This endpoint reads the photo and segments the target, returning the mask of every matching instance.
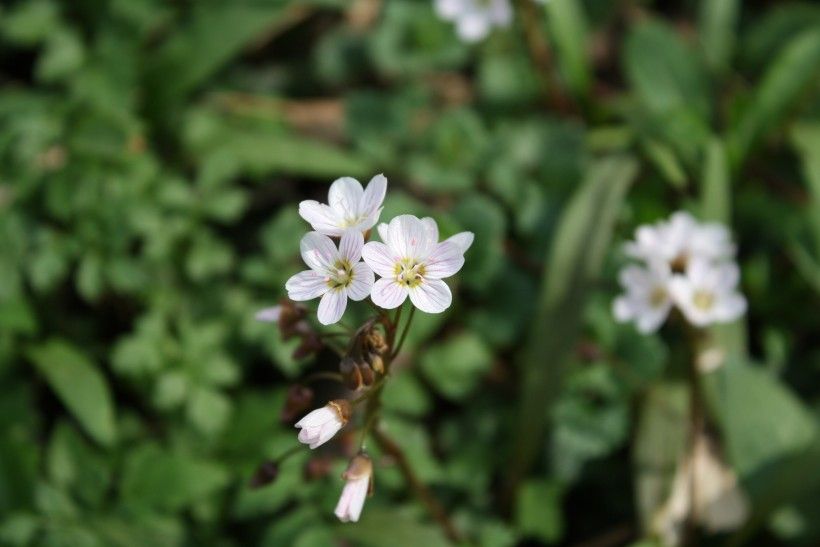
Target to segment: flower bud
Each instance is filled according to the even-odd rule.
[[[368,361],[372,370],[380,374],[384,374],[384,362],[380,354],[371,352],[368,356]]]
[[[296,384],[290,387],[288,391],[285,403],[280,415],[280,420],[284,423],[290,423],[299,415],[312,405],[314,395],[313,390],[308,387]]]
[[[349,402],[343,399],[338,399],[329,402],[326,406],[312,411],[294,425],[301,429],[297,439],[304,444],[308,444],[312,450],[323,444],[332,438],[349,420],[351,410]]]
[[[275,481],[278,475],[279,469],[278,463],[272,460],[268,460],[259,465],[259,466],[254,473],[249,482],[250,488],[259,488]]]
[[[364,453],[358,453],[350,462],[342,477],[346,482],[334,514],[343,522],[357,522],[361,514],[366,497],[372,493],[373,485],[372,477],[373,467],[371,459]]]

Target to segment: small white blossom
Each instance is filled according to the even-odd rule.
[[[345,399],[331,401],[325,406],[312,411],[295,424],[295,428],[300,428],[298,439],[301,443],[309,445],[312,450],[330,440],[347,422],[350,415],[350,405]]]
[[[371,459],[361,452],[352,459],[347,469],[341,476],[346,482],[335,510],[335,515],[343,522],[357,522],[361,514],[366,498],[372,489],[372,477],[373,467]]]
[[[662,221],[650,226],[641,226],[636,230],[635,241],[627,243],[625,247],[626,254],[636,259],[648,261],[666,261],[673,271],[680,272],[685,270],[690,259],[699,258],[715,261],[732,259],[736,251],[728,229],[719,223],[700,223],[687,212],[680,211],[673,214],[668,221]]]
[[[313,200],[302,201],[299,206],[299,213],[302,218],[309,222],[315,231],[329,236],[338,237],[348,229],[355,229],[364,232],[372,228],[377,223],[381,213],[387,185],[387,179],[380,174],[373,177],[368,184],[365,190],[356,179],[349,177],[342,177],[333,182],[329,190],[328,199],[328,204],[323,204]]]
[[[621,271],[619,280],[626,293],[615,300],[613,304],[613,312],[617,320],[621,322],[634,321],[638,330],[643,333],[650,333],[656,331],[666,319],[672,307],[672,300],[669,291],[669,283],[672,277],[668,266],[664,263],[657,263],[648,267],[633,265],[628,266]]]
[[[451,305],[452,295],[448,286],[441,280],[457,273],[464,264],[464,248],[469,246],[467,233],[459,234],[456,240],[438,242],[438,228],[432,219],[420,219],[411,215],[401,215],[391,220],[389,224],[378,229],[384,242],[370,242],[365,245],[362,253],[365,261],[381,278],[374,283],[371,295],[373,302],[383,308],[392,309],[401,305],[408,296],[417,308],[428,313],[441,313]]]
[[[494,27],[506,27],[512,22],[512,9],[508,0],[435,0],[435,9],[439,17],[455,24],[457,33],[460,39],[466,42],[476,42],[485,38]]]
[[[364,242],[362,233],[356,229],[349,229],[342,234],[338,249],[331,238],[317,232],[308,232],[301,240],[300,247],[303,260],[311,268],[291,277],[286,283],[289,298],[297,302],[321,297],[318,312],[318,320],[325,325],[333,324],[340,320],[346,308],[348,298],[357,301],[363,300],[369,295],[374,282],[374,274],[366,264],[360,261]]]
[[[278,305],[271,307],[262,309],[258,311],[255,315],[255,320],[262,322],[278,322],[281,314],[282,308],[280,305]]]
[[[675,302],[690,323],[700,327],[715,323],[731,322],[744,314],[747,306],[745,298],[736,290],[739,279],[739,270],[735,263],[713,264],[703,259],[697,259],[690,262],[685,275],[677,275],[670,281],[669,290]]]

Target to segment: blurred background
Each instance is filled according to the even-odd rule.
[[[364,182],[382,171],[390,181],[383,220],[403,212],[436,217],[444,235],[471,229],[477,238],[454,285],[454,305],[441,316],[420,314],[385,394],[385,426],[401,445],[420,479],[434,491],[469,545],[670,545],[672,479],[686,449],[688,344],[673,328],[645,337],[610,315],[624,243],[638,226],[682,209],[729,225],[735,235],[749,312],[741,322],[715,331],[727,363],[705,377],[710,430],[728,467],[703,480],[717,491],[690,541],[706,545],[817,545],[820,540],[820,313],[820,3],[770,0],[560,0],[511,2],[512,18],[469,44],[428,0],[17,0],[0,8],[0,545],[96,547],[195,546],[437,546],[449,543],[388,458],[375,451],[376,491],[358,524],[340,525],[332,515],[352,442],[339,441],[287,459],[273,483],[253,490],[247,484],[259,464],[297,445],[292,423],[280,420],[286,389],[311,371],[338,369],[332,351],[294,360],[295,341],[282,341],[274,324],[255,322],[254,313],[283,297],[285,279],[303,269],[297,246],[308,225],[297,216],[298,200],[325,200],[331,180],[350,175]],[[714,526],[729,511],[724,492],[747,501],[731,526]],[[318,402],[336,394],[330,385],[316,384]]]

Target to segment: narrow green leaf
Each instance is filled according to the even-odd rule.
[[[549,32],[554,41],[559,62],[569,88],[579,97],[583,98],[588,95],[591,81],[591,73],[586,48],[589,43],[586,17],[581,3],[574,0],[552,0],[546,3]]]
[[[546,480],[531,480],[522,485],[516,505],[516,525],[523,535],[537,538],[548,543],[554,543],[561,539],[564,527],[563,516],[561,510],[561,499],[563,492],[560,484]]]
[[[731,164],[736,169],[741,165],[758,141],[780,125],[799,97],[820,71],[820,30],[813,29],[796,36],[771,64],[761,83],[757,87],[749,105],[730,132],[729,149]]]
[[[102,445],[109,446],[116,441],[116,427],[114,415],[114,407],[109,387],[105,378],[91,361],[76,347],[65,341],[51,340],[31,350],[29,354],[30,358],[58,397],[89,435]]]
[[[579,332],[586,295],[592,283],[598,275],[608,248],[614,224],[629,186],[637,174],[638,168],[636,161],[628,156],[612,156],[592,164],[585,179],[565,209],[554,235],[548,258],[540,295],[529,338],[520,360],[522,378],[519,428],[516,432],[513,459],[511,465],[510,488],[514,490],[518,481],[523,478],[535,457],[542,440],[549,409],[560,392],[561,382]]]
[[[729,66],[736,40],[736,29],[739,12],[739,0],[701,0],[700,4],[699,25],[701,44],[708,67],[716,74],[723,74]]]

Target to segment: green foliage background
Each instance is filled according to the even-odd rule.
[[[680,409],[687,348],[672,330],[648,338],[613,322],[610,312],[622,242],[636,226],[682,208],[731,225],[738,242],[749,317],[715,333],[732,359],[705,379],[711,419],[753,505],[745,528],[707,541],[815,544],[820,540],[820,346],[820,86],[820,6],[816,2],[713,0],[662,1],[550,0],[546,6],[516,1],[516,21],[477,46],[464,46],[427,1],[263,0],[17,0],[0,10],[0,544],[64,546],[433,546],[447,544],[389,460],[377,457],[377,489],[359,524],[341,526],[331,517],[345,463],[343,444],[324,451],[329,471],[309,480],[302,476],[309,450],[286,462],[274,485],[251,491],[246,484],[257,465],[297,444],[294,429],[278,421],[285,389],[307,370],[333,370],[338,363],[329,351],[310,361],[295,361],[273,326],[253,321],[254,311],[281,298],[285,279],[302,268],[297,244],[307,225],[295,213],[299,199],[322,199],[334,177],[385,174],[391,182],[384,220],[402,211],[435,216],[445,236],[467,228],[477,233],[451,309],[442,316],[417,315],[418,321],[385,396],[387,429],[400,441],[421,479],[432,487],[474,545],[501,547],[523,542],[569,544],[601,536],[634,543],[660,500],[651,496],[651,481],[671,474],[686,424]]]

